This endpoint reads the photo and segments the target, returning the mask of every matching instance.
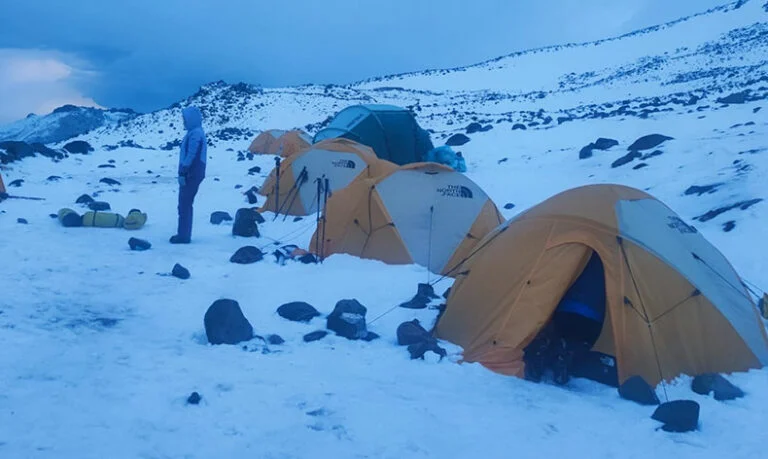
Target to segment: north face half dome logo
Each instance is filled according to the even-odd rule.
[[[688,233],[692,234],[697,232],[696,228],[687,224],[681,219],[675,216],[669,216],[668,218],[669,222],[667,226],[678,231],[683,234]]]
[[[472,199],[473,195],[472,191],[466,186],[454,185],[448,185],[448,186],[440,188],[439,187],[437,191],[441,196],[446,197],[465,198]]]
[[[355,169],[356,165],[354,161],[350,160],[337,160],[332,162],[332,166],[339,168],[344,168]]]

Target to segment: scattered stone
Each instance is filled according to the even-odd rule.
[[[316,330],[318,331],[311,332],[303,336],[303,341],[306,342],[312,342],[317,341],[322,339],[329,334],[328,333],[328,332],[324,330]]]
[[[753,109],[753,113],[757,113],[763,108],[761,107],[756,107]]]
[[[204,324],[208,341],[212,344],[237,344],[241,342],[248,341],[253,338],[253,328],[243,313],[237,301],[229,299],[221,299],[214,302],[207,311],[204,317]]]
[[[723,185],[723,183],[716,183],[708,185],[700,186],[690,186],[684,193],[684,195],[691,195],[695,194],[700,196],[706,193],[711,194],[717,191],[719,187]]]
[[[110,178],[103,178],[98,182],[106,184],[110,186],[119,186],[122,184],[118,181]]]
[[[143,251],[147,250],[151,248],[151,243],[145,240],[131,237],[128,242],[130,249],[136,251]]]
[[[704,374],[695,377],[692,382],[692,390],[699,395],[708,395],[713,392],[715,400],[722,401],[734,400],[745,396],[744,392],[721,375],[719,374]]]
[[[656,147],[661,144],[668,140],[672,140],[674,138],[659,134],[651,134],[639,138],[627,148],[627,150],[636,152],[650,149]]]
[[[606,150],[618,145],[620,144],[617,140],[608,138],[603,138],[599,138],[592,144],[594,149],[602,150]]]
[[[20,224],[28,224],[28,221],[26,219],[22,218],[17,218],[17,223]]]
[[[354,299],[345,299],[338,302],[332,312],[327,318],[326,328],[333,331],[339,336],[352,340],[365,338],[368,333],[365,318],[367,312],[367,308]]]
[[[243,188],[243,185],[239,184],[236,184],[234,187],[234,189],[237,189],[235,190]]]
[[[451,287],[448,287],[444,293],[442,295],[444,299],[447,299],[449,296],[451,292]]]
[[[222,211],[216,211],[211,214],[210,219],[210,223],[217,225],[221,224],[223,222],[228,221],[232,221],[233,219],[229,213]]]
[[[266,340],[269,344],[276,345],[280,345],[284,343],[285,341],[282,337],[276,334],[271,334],[267,336]]]
[[[233,236],[250,237],[260,237],[257,221],[261,216],[255,209],[249,208],[240,208],[236,213],[232,231]]]
[[[74,154],[87,154],[90,152],[94,151],[94,149],[88,142],[80,140],[76,140],[65,144],[63,148],[68,152]]]
[[[478,122],[471,122],[466,128],[466,133],[469,134],[473,134],[477,132],[481,132],[483,128],[482,124]]]
[[[196,405],[200,404],[201,399],[201,395],[197,392],[192,392],[192,393],[187,399],[187,404]]]
[[[729,232],[736,228],[736,222],[732,220],[728,221],[723,224],[723,231],[725,232]]]
[[[303,217],[297,216],[293,218],[293,222],[295,222],[293,223],[303,220]]]
[[[101,201],[93,201],[87,204],[88,208],[94,211],[104,211],[111,210],[111,207],[109,203]]]
[[[648,164],[646,163],[639,163],[633,167],[633,170],[636,170],[644,168],[648,166]]]
[[[445,145],[453,147],[456,146],[460,146],[464,145],[471,140],[467,135],[461,133],[457,133],[449,137],[446,142]]]
[[[622,166],[631,162],[635,159],[640,157],[641,155],[634,151],[629,152],[629,153],[614,161],[611,165],[612,168],[616,168]]]
[[[506,157],[503,158],[497,161],[497,164],[501,164],[508,161],[508,158]]]
[[[55,175],[50,175],[46,180],[50,182],[58,181],[62,179],[62,177]]]
[[[592,157],[593,148],[593,144],[589,144],[581,149],[579,153],[579,159],[587,159],[591,157]]]
[[[663,423],[662,430],[669,432],[677,432],[679,433],[692,431],[697,429],[700,411],[700,407],[697,402],[689,400],[675,400],[660,405],[653,413],[652,418],[653,419]]]
[[[10,182],[9,182],[8,186],[11,187],[21,187],[21,186],[24,182],[24,180],[22,179],[17,179]]]
[[[432,285],[427,283],[419,283],[417,286],[417,295],[419,295],[434,299],[440,298],[435,293]]]
[[[230,262],[238,264],[250,264],[255,263],[263,259],[263,252],[256,247],[252,246],[244,246],[237,250],[230,258]]]
[[[52,213],[48,215],[50,216],[49,217],[53,219],[59,218],[58,217],[58,215],[57,214]]]
[[[527,130],[527,126],[523,124],[519,123],[512,125],[512,130]]]
[[[308,323],[315,317],[322,315],[311,305],[304,302],[291,302],[280,306],[277,310],[278,315],[286,319],[291,321]]]
[[[725,206],[712,210],[711,210],[704,214],[694,218],[696,220],[703,222],[705,222],[713,219],[725,212],[738,208],[742,210],[746,210],[754,205],[763,201],[763,198],[750,199],[752,200],[741,201],[731,205]]]
[[[660,402],[653,388],[640,376],[633,376],[620,385],[618,391],[620,396],[625,399],[644,405],[659,405]]]
[[[655,150],[655,151],[646,154],[641,157],[641,160],[645,160],[649,159],[653,157],[659,156],[663,154],[663,151],[659,150]]]
[[[728,95],[728,96],[716,99],[716,102],[723,104],[741,104],[746,103],[750,92],[747,90],[739,92]]]
[[[112,164],[102,164],[96,167],[101,168],[113,168],[113,170],[116,166]]]
[[[258,166],[254,166],[249,169],[248,172],[249,175],[254,175],[261,172],[261,168]]]
[[[401,323],[396,330],[397,340],[398,345],[404,345],[406,346],[426,340],[434,339],[427,330],[423,328],[418,319],[412,319],[414,320]]]
[[[431,341],[423,341],[409,345],[407,348],[411,359],[424,359],[425,352],[432,351],[440,357],[440,360],[447,356],[446,350],[438,345],[436,339]]]
[[[504,209],[509,210],[514,208],[515,206],[516,205],[512,203],[508,203],[504,205]]]
[[[246,196],[249,204],[256,204],[258,201],[258,188],[254,187],[253,187],[246,191],[245,194]]]
[[[370,330],[364,338],[361,338],[363,341],[370,342],[376,339],[380,338],[380,335],[376,334],[378,333],[370,332]]]
[[[177,263],[178,264],[175,264],[172,270],[172,276],[185,280],[190,278],[190,273],[188,269]]]

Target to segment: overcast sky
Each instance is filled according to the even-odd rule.
[[[64,103],[133,108],[142,112],[164,107],[191,94],[202,84],[217,80],[278,86],[308,83],[343,83],[379,75],[470,64],[527,48],[613,36],[704,10],[728,0],[253,0],[3,0],[0,34],[0,124],[34,113],[43,114]]]

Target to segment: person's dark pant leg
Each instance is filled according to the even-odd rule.
[[[193,220],[193,208],[194,200],[202,180],[189,179],[186,184],[180,187],[179,191],[178,214],[178,228],[177,235],[183,240],[187,241],[191,239],[192,226]]]

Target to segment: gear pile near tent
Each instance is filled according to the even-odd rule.
[[[421,128],[410,111],[397,106],[372,104],[350,106],[337,113],[328,126],[317,133],[314,138],[314,142],[340,137],[349,139],[371,147],[379,158],[401,165],[424,161],[427,153],[434,148],[428,132]]]
[[[431,272],[452,275],[453,268],[469,255],[483,237],[503,222],[497,208],[482,189],[468,178],[448,167],[432,163],[417,163],[401,167],[377,178],[358,181],[333,195],[328,202],[324,217],[312,239],[311,251],[324,258],[335,253],[345,253],[364,258],[376,259],[392,264],[405,264],[416,263],[427,267]]]
[[[743,371],[768,365],[768,337],[754,302],[738,275],[723,255],[694,228],[688,225],[664,204],[642,191],[618,185],[591,185],[563,192],[532,208],[499,227],[478,244],[478,250],[463,266],[448,298],[447,309],[435,328],[437,336],[463,346],[465,361],[478,362],[497,372],[524,377],[523,350],[548,321],[564,293],[579,275],[594,251],[603,262],[607,305],[602,331],[592,350],[616,357],[620,383],[637,374],[653,385],[682,375]]]
[[[275,129],[262,132],[254,139],[248,149],[249,153],[277,155],[284,157],[288,157],[309,147],[312,142],[311,136],[302,130],[296,129],[287,131]]]
[[[328,179],[328,191],[332,193],[343,188],[358,179],[375,177],[397,168],[394,164],[379,159],[370,148],[350,140],[341,138],[327,140],[315,144],[310,148],[291,156],[281,163],[278,182],[278,171],[274,168],[258,192],[268,198],[260,210],[299,216],[308,215],[318,210],[318,189],[315,181],[321,178]]]

